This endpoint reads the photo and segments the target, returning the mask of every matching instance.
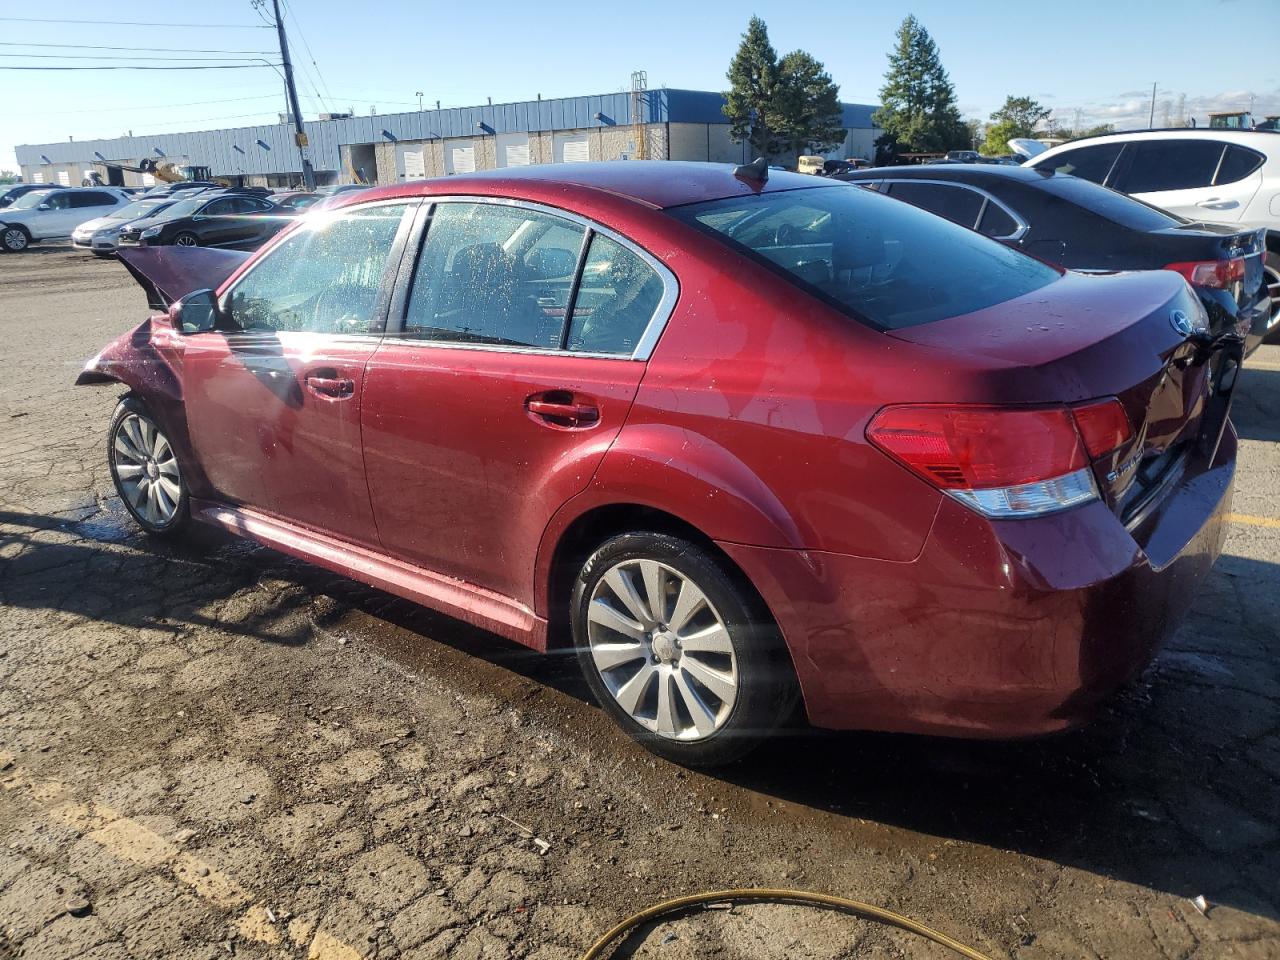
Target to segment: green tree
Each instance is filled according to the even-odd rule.
[[[1051,110],[1044,107],[1031,97],[1018,97],[1008,96],[1003,106],[991,114],[986,136],[980,152],[989,155],[1003,155],[1009,152],[1008,141],[1015,138],[1032,138],[1037,124],[1051,114]]]
[[[846,130],[842,125],[843,111],[839,101],[839,89],[821,63],[805,51],[797,50],[783,56],[778,68],[778,79],[775,96],[767,111],[769,125],[794,158],[806,152],[825,153],[839,147],[845,140]]]
[[[0,170],[0,184],[11,184],[17,182],[18,178],[18,174],[16,172],[9,170]]]
[[[754,15],[730,64],[727,76],[731,88],[724,94],[726,101],[722,111],[730,122],[730,133],[735,142],[748,141],[757,156],[769,156],[781,146],[779,139],[769,126],[773,105],[779,82],[779,66],[776,53],[769,40],[767,28],[763,20]]]
[[[903,20],[896,34],[896,44],[889,56],[889,66],[880,92],[881,106],[872,116],[873,122],[885,131],[876,143],[886,152],[936,152],[969,146],[967,129],[960,116],[953,86],[941,62],[937,47],[926,29],[912,14]]]

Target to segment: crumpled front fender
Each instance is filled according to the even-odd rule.
[[[180,381],[169,360],[156,347],[153,337],[154,328],[153,319],[149,319],[110,343],[96,356],[89,361],[76,379],[76,385],[99,385],[109,383],[122,383],[145,398],[167,401],[181,401]]]

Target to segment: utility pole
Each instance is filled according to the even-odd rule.
[[[307,156],[308,139],[303,127],[300,108],[279,0],[272,0],[288,97],[288,105],[294,119],[295,139],[299,151],[305,188],[309,191],[315,190],[315,179],[313,167]]]
[[[1152,129],[1154,125],[1154,114],[1157,88],[1157,84],[1153,83],[1148,129]]]

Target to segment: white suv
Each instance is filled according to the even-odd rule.
[[[35,191],[25,194],[12,204],[0,211],[0,247],[9,252],[24,251],[33,241],[67,237],[83,222],[100,217],[131,202],[133,198],[120,189],[110,187],[55,188],[44,191]]]
[[[1208,128],[1139,131],[1113,134],[1064,143],[1031,157],[1025,166],[1069,173],[1124,192],[1190,220],[1268,229],[1265,271],[1273,298],[1272,327],[1280,321],[1280,132]]]

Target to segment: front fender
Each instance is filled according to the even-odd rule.
[[[148,319],[110,343],[87,363],[75,381],[76,385],[98,385],[115,382],[123,384],[149,401],[181,402],[180,381],[168,359],[157,350],[153,338],[154,327],[153,319]]]

